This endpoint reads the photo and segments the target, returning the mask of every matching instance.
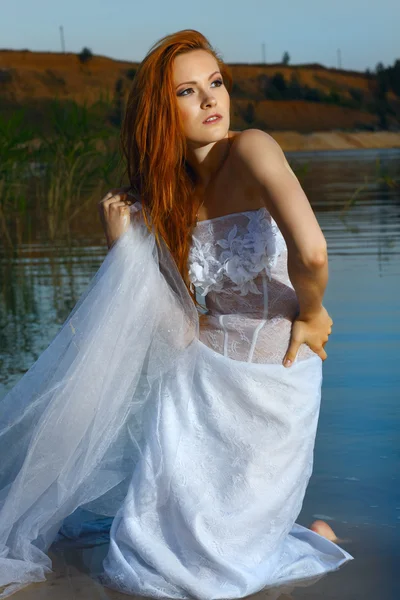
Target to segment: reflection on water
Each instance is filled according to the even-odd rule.
[[[301,181],[327,239],[330,262],[330,276],[324,303],[334,321],[333,331],[326,349],[329,357],[325,363],[321,413],[316,444],[314,470],[298,522],[307,526],[316,518],[327,519],[340,537],[353,540],[345,547],[356,559],[312,588],[294,592],[294,597],[311,598],[400,598],[400,585],[395,569],[399,567],[400,491],[399,487],[400,413],[400,304],[400,192],[376,181],[376,158],[388,176],[400,179],[400,150],[364,150],[360,151],[304,153],[287,154],[296,171],[306,165]],[[49,244],[44,240],[20,247],[13,258],[1,253],[0,344],[0,399],[31,365],[55,335],[100,265],[107,251],[98,221],[91,236],[75,236],[73,245]],[[357,203],[343,214],[341,209],[359,186],[365,186],[357,197]],[[332,595],[332,581],[336,593]]]
[[[18,380],[45,348],[57,332],[100,265],[107,251],[105,244],[92,245],[91,240],[81,239],[82,246],[68,246],[39,242],[20,246],[14,258],[0,254],[1,269],[0,328],[0,398]]]
[[[380,158],[382,167],[393,177],[400,178],[400,151],[371,151],[293,155],[297,164],[308,160],[313,167],[302,181],[328,243],[330,276],[324,303],[335,323],[326,350],[329,358],[325,361],[321,411],[315,450],[314,469],[298,522],[307,526],[317,517],[329,522],[339,537],[351,538],[352,542],[344,546],[356,559],[309,590],[294,592],[294,598],[400,598],[399,555],[400,502],[399,469],[400,439],[400,368],[398,364],[400,354],[400,194],[379,183],[373,185],[376,157]],[[365,177],[369,183],[360,194],[355,205],[342,215],[340,209],[359,185],[365,184]]]

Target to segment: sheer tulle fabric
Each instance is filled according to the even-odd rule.
[[[139,455],[142,431],[141,416],[149,397],[160,388],[182,356],[188,356],[186,349],[198,334],[198,318],[196,309],[168,253],[160,253],[153,236],[137,224],[130,227],[111,249],[95,276],[54,339],[37,361],[1,402],[0,455],[0,585],[42,581],[51,568],[51,561],[45,554],[65,518],[79,506],[90,502],[90,509],[106,515],[113,515],[125,496],[128,482]],[[168,475],[159,463],[160,489],[167,484]],[[194,366],[191,358],[184,363],[189,375]],[[4,598],[18,586],[12,586],[0,595]]]
[[[0,595],[3,599],[31,582],[44,581],[52,565],[46,553],[61,527],[74,523],[70,531],[77,536],[87,515],[113,517],[109,550],[100,581],[127,593],[160,597],[213,599],[242,597],[266,587],[274,587],[324,575],[352,558],[345,550],[295,523],[312,468],[313,448],[320,404],[321,360],[316,355],[295,364],[288,370],[277,364],[256,364],[233,360],[214,351],[199,340],[199,316],[168,250],[156,246],[154,235],[136,221],[112,248],[52,343],[1,402],[0,445],[0,586],[5,586]]]

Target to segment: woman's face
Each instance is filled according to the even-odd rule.
[[[215,58],[205,50],[195,50],[179,55],[174,59],[173,70],[173,79],[177,102],[184,128],[184,133],[189,144],[195,147],[217,141],[227,136],[230,124],[230,96],[223,82],[223,78]],[[204,124],[205,119],[216,113],[223,117],[212,124]]]

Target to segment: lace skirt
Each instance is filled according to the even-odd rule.
[[[353,557],[340,547],[295,523],[310,475],[320,400],[322,363],[318,355],[294,364],[289,370],[278,364],[260,364],[236,361],[214,351],[199,340],[198,313],[168,251],[156,247],[153,236],[144,230],[130,228],[115,244],[51,344],[2,401],[0,428],[0,573],[0,598],[7,597],[32,582],[44,581],[52,566],[47,551],[59,532],[72,519],[77,537],[89,515],[111,518],[110,545],[104,564],[103,583],[130,594],[209,600],[244,596],[266,587],[288,585],[332,571]]]

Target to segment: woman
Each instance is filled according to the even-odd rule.
[[[351,559],[327,524],[318,520],[308,529],[296,524],[311,471],[320,399],[324,350],[333,322],[322,304],[328,274],[326,244],[310,205],[277,143],[261,130],[234,132],[229,129],[230,72],[199,31],[185,30],[159,40],[140,65],[129,96],[122,134],[130,186],[110,192],[98,205],[110,251],[89,286],[46,351],[3,400],[2,453],[8,457],[0,471],[0,585],[6,586],[0,597],[8,596],[31,581],[43,581],[52,564],[46,553],[59,532],[74,538],[99,517],[111,519],[110,546],[99,579],[105,585],[133,595],[208,599],[244,597],[265,588],[272,591],[325,575]],[[206,313],[196,301],[196,291],[205,298]]]

